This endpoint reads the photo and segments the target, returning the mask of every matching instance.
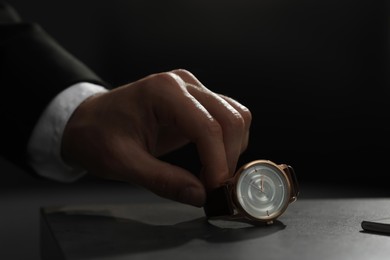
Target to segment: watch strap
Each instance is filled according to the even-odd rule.
[[[284,170],[287,174],[291,184],[291,191],[290,202],[292,202],[296,201],[299,194],[299,190],[298,181],[294,170],[290,165],[286,165],[286,166],[284,169]]]
[[[224,185],[220,187],[213,190],[207,194],[207,197],[206,202],[204,206],[204,211],[207,217],[214,217],[232,215],[234,214],[234,209],[232,208],[232,204],[230,200],[230,196],[228,186]]]

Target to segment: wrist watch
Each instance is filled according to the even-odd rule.
[[[277,164],[268,160],[255,160],[244,165],[228,180],[221,186],[208,193],[204,209],[205,213],[208,218],[213,218],[226,217],[235,219],[239,218],[271,224],[277,218],[286,210],[289,204],[297,200],[299,189],[297,179],[294,170],[290,165],[284,164]]]

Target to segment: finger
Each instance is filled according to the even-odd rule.
[[[148,189],[158,195],[163,197],[187,204],[193,205],[199,207],[205,203],[206,194],[204,186],[196,176],[184,169],[157,159],[143,149],[130,139],[123,138],[119,138],[114,146],[112,157],[115,163],[115,167],[108,167],[115,172],[111,176],[113,175],[120,180],[138,184]]]
[[[181,131],[183,135],[196,144],[200,160],[207,173],[208,173],[204,179],[206,188],[209,189],[216,188],[229,177],[229,172],[224,145],[222,128],[219,123],[197,99],[189,93],[186,87],[186,83],[177,75],[172,73],[164,73],[155,78],[157,82],[150,82],[147,84],[159,84],[159,92],[161,96],[158,97],[158,102],[153,102],[154,109],[154,113],[161,124],[174,125]]]
[[[177,70],[173,72],[180,76],[185,82],[190,83],[187,86],[188,91],[202,104],[219,123],[222,126],[225,149],[230,175],[231,176],[234,174],[239,157],[242,151],[242,145],[246,138],[246,129],[244,120],[239,111],[226,100],[220,96],[203,86],[198,79],[189,72],[184,70]]]
[[[252,121],[252,115],[249,109],[240,103],[233,99],[229,97],[219,94],[223,98],[240,113],[244,121],[244,135],[242,139],[241,149],[241,153],[247,149],[249,140],[251,123]]]
[[[201,103],[218,122],[221,125],[223,133],[223,139],[227,161],[229,168],[230,177],[235,171],[237,162],[239,157],[241,153],[242,139],[244,134],[244,122],[239,112],[233,107],[225,100],[216,94],[209,91],[198,90],[200,89],[189,86],[188,89],[191,94]]]

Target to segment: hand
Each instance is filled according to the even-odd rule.
[[[65,129],[62,142],[62,156],[66,161],[78,164],[90,173],[104,178],[132,182],[143,186],[160,196],[196,206],[203,206],[207,191],[217,187],[234,173],[239,156],[247,147],[252,114],[248,109],[233,99],[213,92],[206,88],[196,77],[186,70],[173,70],[175,71],[154,74],[137,81],[89,98],[78,107],[70,119]],[[192,141],[196,146],[202,167],[199,178],[182,168],[157,159],[157,157],[187,144]]]

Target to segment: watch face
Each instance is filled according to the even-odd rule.
[[[271,220],[279,216],[285,209],[289,203],[290,195],[290,187],[288,181],[284,172],[277,167],[274,163],[267,161],[255,161],[243,167],[237,174],[239,174],[236,186],[236,193],[239,206],[252,218],[263,220]]]

